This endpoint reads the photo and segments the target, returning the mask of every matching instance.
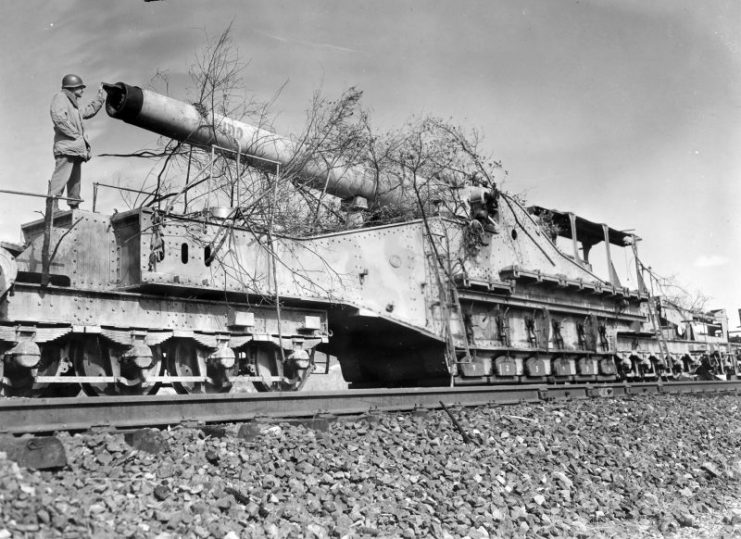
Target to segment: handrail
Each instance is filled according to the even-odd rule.
[[[52,196],[47,194],[43,194],[21,191],[2,189],[0,189],[0,193],[13,194],[27,196],[42,198],[50,198],[59,200],[72,201],[80,203],[84,202],[84,199],[66,197],[58,196]]]
[[[155,191],[148,191],[120,186],[108,184],[100,182],[93,182],[93,206],[92,211],[96,212],[99,187],[106,187],[123,191],[149,195],[153,196],[159,194]],[[241,148],[236,151],[229,148],[223,147],[216,145],[212,145],[212,153],[217,150],[232,153],[236,153],[238,157],[238,164],[242,158],[255,160],[275,165],[278,169],[280,166],[280,162],[255,155],[241,153]],[[186,191],[198,185],[203,182],[199,182],[190,185],[186,185]],[[203,180],[209,181],[213,174]],[[60,197],[63,200],[78,200],[76,199],[67,199]],[[213,164],[214,159],[212,156],[211,165]],[[170,196],[181,193],[171,193]],[[11,192],[9,191],[0,190],[0,192]],[[43,196],[41,195],[32,195],[35,196]],[[239,171],[237,176],[239,179]]]
[[[98,190],[99,187],[106,187],[115,189],[123,191],[132,192],[141,194],[154,195],[158,193],[153,192],[135,189],[107,184],[100,182],[93,182],[93,206],[92,210],[95,214],[96,210]]]

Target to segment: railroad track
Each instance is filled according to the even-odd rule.
[[[741,380],[732,381],[688,382],[611,383],[595,385],[521,385],[490,387],[405,388],[324,392],[248,393],[193,395],[159,395],[151,396],[37,399],[5,399],[0,402],[0,433],[14,434],[85,430],[96,427],[129,428],[184,424],[242,422],[262,418],[288,418],[311,417],[323,414],[350,415],[379,411],[404,411],[440,408],[441,402],[448,406],[470,406],[535,402],[554,399],[575,399],[668,393],[681,394],[716,393],[738,393],[741,389]]]

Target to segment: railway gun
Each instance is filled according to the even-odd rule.
[[[110,215],[75,208],[22,225],[23,244],[4,244],[0,250],[0,375],[4,396],[32,396],[97,395],[152,394],[165,385],[184,393],[229,392],[237,381],[252,382],[260,391],[298,391],[317,367],[318,351],[326,358],[335,356],[350,387],[367,387],[539,383],[595,383],[619,380],[736,378],[740,370],[738,347],[729,341],[725,312],[688,312],[650,295],[643,281],[637,253],[638,236],[568,213],[535,206],[527,207],[492,186],[456,186],[456,204],[437,204],[452,192],[441,180],[417,178],[412,185],[362,168],[316,160],[301,163],[301,183],[344,200],[349,229],[300,237],[254,228],[239,219],[240,207],[206,207],[196,214],[146,206]],[[109,116],[196,147],[219,150],[245,166],[269,168],[274,175],[292,164],[295,149],[289,139],[135,86],[121,83],[106,85]],[[378,225],[366,218],[376,209],[406,201],[425,202],[427,209],[420,218]],[[613,265],[613,251],[624,249],[635,255],[638,289],[623,287]],[[607,275],[598,277],[588,259],[591,249],[603,245]]]

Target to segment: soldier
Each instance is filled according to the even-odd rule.
[[[49,196],[62,196],[66,185],[68,198],[78,200],[67,200],[71,210],[79,207],[80,199],[81,165],[91,158],[90,145],[86,137],[82,120],[90,118],[97,114],[106,98],[106,95],[101,85],[94,100],[80,109],[79,100],[82,96],[85,86],[81,78],[73,73],[63,76],[62,90],[53,97],[50,112],[54,127],[54,144],[55,168],[49,184]],[[57,210],[57,203],[55,199],[53,210]]]

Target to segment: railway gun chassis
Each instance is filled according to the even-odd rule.
[[[230,228],[235,248],[209,264],[211,240],[224,223],[215,220],[169,216],[144,208],[111,217],[75,209],[56,216],[51,245],[57,245],[47,286],[40,285],[44,220],[23,225],[26,247],[5,254],[16,265],[16,276],[0,304],[0,336],[5,394],[39,396],[76,394],[81,386],[87,394],[148,394],[167,384],[182,392],[228,391],[235,380],[251,381],[262,390],[298,390],[314,369],[315,350],[338,358],[345,379],[354,387],[410,385],[590,382],[679,378],[720,375],[735,377],[738,371],[737,355],[720,336],[700,341],[658,333],[651,328],[652,304],[646,294],[599,281],[542,272],[491,260],[519,239],[520,261],[549,257],[575,267],[538,229],[537,220],[523,208],[515,206],[497,214],[498,227],[449,274],[439,271],[442,243],[434,254],[429,235],[444,239],[447,254],[464,252],[469,224],[441,216],[406,223],[357,229],[309,238],[276,238],[273,248],[249,231]],[[277,251],[283,263],[270,279]]]
[[[434,210],[402,223],[369,226],[359,208],[380,208],[410,196],[409,187],[360,168],[309,161],[302,172],[307,185],[349,201],[347,221],[357,226],[336,232],[297,238],[253,229],[235,219],[239,209],[208,207],[189,213],[143,207],[109,216],[74,208],[22,226],[23,244],[0,247],[0,374],[4,394],[24,396],[72,395],[82,389],[89,394],[150,394],[165,384],[185,393],[230,391],[236,382],[253,382],[259,390],[299,390],[316,367],[317,353],[336,357],[350,387],[578,382],[738,376],[739,349],[729,342],[725,313],[685,313],[649,295],[637,265],[637,291],[622,286],[613,266],[611,249],[631,249],[637,261],[637,236],[567,213],[534,206],[527,208],[493,186],[464,185],[457,211]],[[201,148],[221,147],[250,165],[262,160],[280,165],[291,161],[291,141],[241,122],[197,110],[191,105],[119,82],[107,86],[109,116]],[[588,253],[597,244],[605,246],[607,277],[599,277],[592,269]],[[445,195],[447,186],[419,178],[432,200]],[[571,249],[559,246],[558,240],[570,241]]]

